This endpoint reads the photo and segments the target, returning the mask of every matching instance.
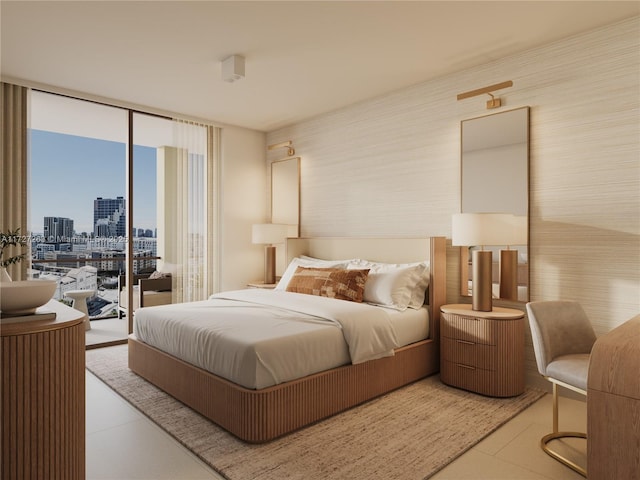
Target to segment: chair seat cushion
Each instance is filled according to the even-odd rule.
[[[590,354],[571,354],[558,357],[547,365],[546,374],[547,376],[576,387],[586,391],[587,389],[587,382]]]

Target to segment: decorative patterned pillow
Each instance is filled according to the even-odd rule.
[[[364,293],[364,289],[369,270],[367,269],[353,269],[349,270],[337,268],[324,268],[304,267],[298,266],[291,280],[288,284],[286,290],[290,292],[300,293],[358,302],[362,302]]]
[[[298,266],[320,268],[346,268],[350,261],[351,260],[322,260],[302,255],[302,256],[293,258],[289,264],[275,288],[277,290],[286,290],[286,289]]]

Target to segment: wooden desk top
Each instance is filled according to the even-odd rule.
[[[588,381],[588,389],[601,391],[636,399],[640,399],[640,347],[640,315],[638,315],[597,339],[591,353]]]

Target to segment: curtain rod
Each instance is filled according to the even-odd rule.
[[[135,111],[142,114],[153,115],[163,118],[184,120],[198,122],[205,125],[223,128],[227,125],[214,122],[206,119],[184,115],[178,113],[131,103],[97,95],[90,94],[66,88],[57,87],[40,82],[27,80],[1,75],[0,81],[25,87],[42,92],[52,94],[58,95],[112,107]]]

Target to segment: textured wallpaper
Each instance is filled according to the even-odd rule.
[[[531,106],[529,207],[530,213],[530,266],[531,300],[573,299],[582,303],[598,334],[605,333],[640,312],[640,35],[640,18],[634,18],[468,70],[432,80],[333,112],[267,134],[268,144],[291,139],[301,160],[301,233],[305,236],[451,236],[451,215],[460,211],[460,120],[523,106]],[[455,100],[458,93],[513,79],[514,86],[501,92],[503,106],[498,110],[485,110],[486,95],[459,101]],[[458,302],[458,249],[448,248],[448,302]],[[528,373],[536,372],[531,350],[528,354]],[[278,155],[269,153],[268,161],[274,161]]]

